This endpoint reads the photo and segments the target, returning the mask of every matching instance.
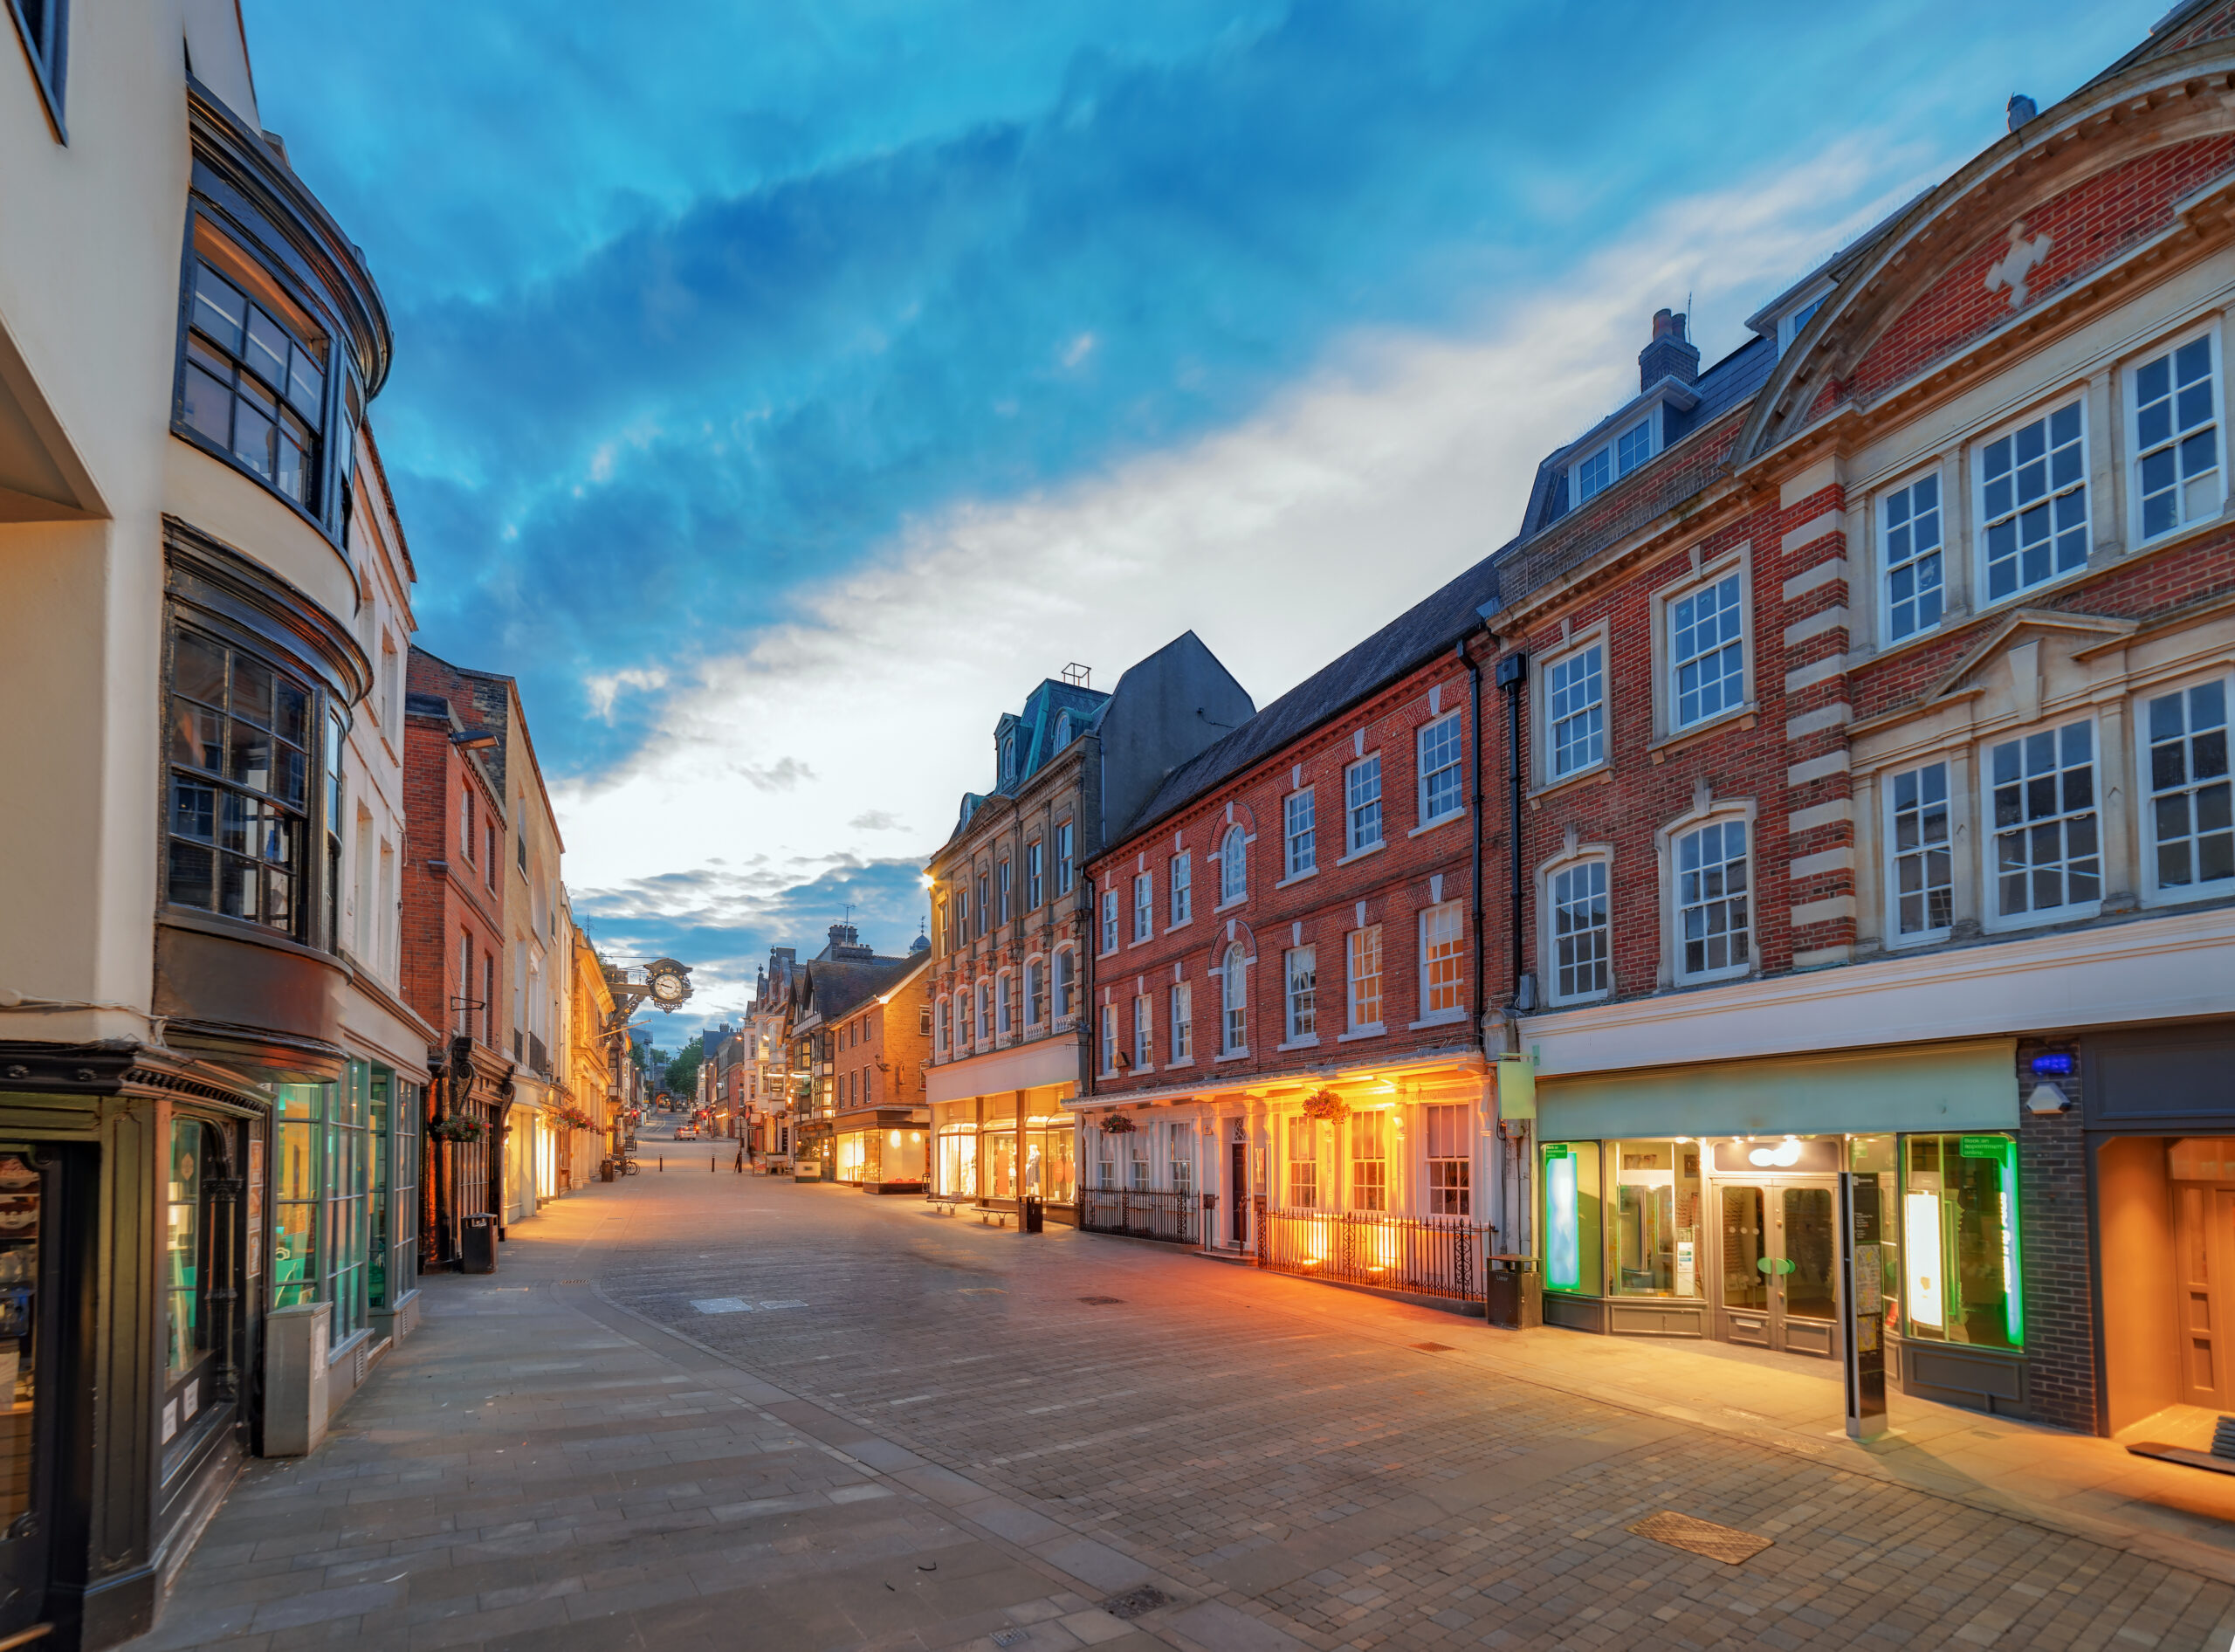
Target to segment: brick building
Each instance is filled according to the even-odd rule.
[[[1485,561],[1171,773],[1088,873],[1097,900],[1088,990],[1093,1085],[1073,1106],[1085,1123],[1085,1224],[1255,1251],[1275,1261],[1409,1290],[1476,1292],[1493,1091],[1482,1043],[1481,649],[1488,641],[1478,609],[1496,594],[1496,570]]]
[[[471,686],[433,657],[412,650],[405,704],[404,789],[409,845],[402,882],[403,993],[414,1010],[445,1035],[439,1072],[427,1096],[428,1160],[421,1184],[423,1266],[437,1270],[457,1265],[460,1217],[502,1209],[501,1158],[498,1152],[512,1090],[508,1003],[503,989],[505,824],[504,792],[481,756],[499,737],[460,714],[472,707]]]
[[[925,1076],[932,1040],[928,940],[919,938],[904,965],[889,969],[884,983],[829,1023],[836,1180],[877,1192],[923,1191],[929,1184],[930,1160]]]
[[[934,1037],[928,1093],[935,1119],[937,1189],[1005,1209],[1037,1197],[1058,1222],[1075,1219],[1078,1190],[1076,1122],[1065,1105],[1081,1091],[1083,1002],[1092,918],[1087,865],[1125,821],[1136,816],[1169,774],[1253,713],[1251,699],[1192,630],[1126,670],[1113,691],[1094,690],[1083,665],[1035,685],[1019,712],[1002,712],[993,733],[994,788],[963,795],[954,832],[930,862]]]
[[[2014,104],[2010,135],[1764,306],[1750,342],[1703,373],[1667,312],[1641,356],[1640,396],[1543,463],[1520,539],[1499,554],[1498,651],[1523,733],[1509,816],[1520,943],[1493,983],[1531,1067],[1511,1113],[1536,1112],[1531,1199],[1551,1322],[1620,1335],[1713,1338],[1821,1357],[1841,1347],[1836,1174],[1874,1179],[1888,1220],[1881,1298],[1853,1323],[1908,1392],[2108,1432],[2182,1401],[2224,1409],[2235,1394],[2213,1327],[2235,1308],[2235,1264],[2204,1242],[2219,1200],[2235,1201],[2235,1110],[2223,1079],[2235,1050],[2235,850],[2225,751],[2235,631],[2235,540],[2225,485],[2223,316],[2235,282],[2235,58],[2226,4],[2186,7],[2136,52],[2047,111]]]

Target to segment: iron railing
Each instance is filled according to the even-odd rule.
[[[1200,1236],[1200,1194],[1191,1191],[1138,1191],[1118,1189],[1084,1189],[1079,1194],[1080,1225],[1082,1229],[1193,1243]]]
[[[1464,1220],[1404,1218],[1376,1214],[1266,1209],[1261,1199],[1255,1210],[1254,1258],[1259,1267],[1347,1283],[1470,1301],[1481,1298],[1486,1287],[1482,1260],[1496,1229]]]

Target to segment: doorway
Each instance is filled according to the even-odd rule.
[[[1717,1298],[1714,1305],[1718,1336],[1735,1344],[1828,1358],[1838,1355],[1837,1190],[1833,1178],[1757,1178],[1715,1183]]]
[[[1245,1247],[1248,1237],[1248,1209],[1249,1188],[1248,1145],[1237,1140],[1230,1145],[1230,1188],[1229,1233],[1231,1243],[1237,1248]]]

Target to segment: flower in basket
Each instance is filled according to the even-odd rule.
[[[1332,1090],[1322,1087],[1306,1097],[1301,1107],[1305,1117],[1321,1120],[1334,1120],[1347,1115],[1351,1110],[1348,1104]]]
[[[485,1126],[480,1120],[459,1113],[445,1113],[430,1126],[430,1133],[441,1139],[464,1142],[478,1140],[485,1133]]]
[[[1100,1128],[1106,1135],[1119,1135],[1136,1132],[1137,1126],[1131,1119],[1124,1113],[1114,1112],[1104,1116],[1100,1122]]]

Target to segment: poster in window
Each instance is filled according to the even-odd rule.
[[[1940,1272],[1939,1198],[1936,1192],[1912,1192],[1905,1197],[1905,1231],[1908,1242],[1904,1248],[1908,1312],[1912,1324],[1941,1329],[1943,1322]]]

